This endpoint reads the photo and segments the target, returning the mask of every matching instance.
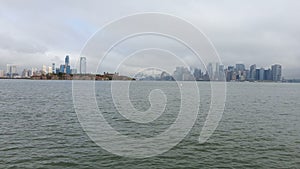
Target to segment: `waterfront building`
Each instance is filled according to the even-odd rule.
[[[260,69],[256,69],[255,73],[256,71],[255,79],[256,81],[260,79],[259,74],[260,76]]]
[[[233,80],[232,76],[233,78],[234,66],[228,66],[227,70],[226,71],[226,81],[230,81]]]
[[[256,64],[252,65],[250,67],[250,80],[255,81],[256,79]]]
[[[86,74],[86,57],[80,57],[80,64],[79,73],[82,74]]]
[[[262,67],[259,71],[259,79],[260,81],[264,81],[265,79],[265,74],[264,76],[265,69],[263,68]]]
[[[226,81],[231,81],[232,77],[231,79],[232,75],[232,72],[228,71],[228,68],[226,71]]]
[[[194,75],[195,80],[202,80],[203,76],[202,71],[201,73],[201,69],[197,69],[197,67],[194,71],[193,75]]]
[[[55,74],[56,74],[56,72],[55,63],[52,63],[52,73]]]
[[[70,64],[69,55],[66,55],[65,60],[65,65],[66,67]]]
[[[32,68],[30,74],[30,76],[33,76],[38,74],[37,68]]]
[[[251,80],[250,74],[250,70],[245,70],[246,81],[247,80]]]
[[[0,77],[4,77],[5,75],[5,71],[4,70],[0,70]]]
[[[232,81],[236,81],[237,79],[238,78],[239,78],[237,73],[235,71],[231,73],[233,74],[232,75],[231,79]]]
[[[60,65],[60,68],[59,73],[65,73],[65,65]]]
[[[219,75],[218,80],[223,81],[225,80],[225,74],[224,69],[225,71],[224,66],[225,65],[219,65]]]
[[[65,72],[67,74],[71,74],[71,69],[70,65],[68,65],[64,68],[66,69]]]
[[[55,74],[59,74],[60,72],[60,68],[56,68],[55,72],[57,73]]]
[[[266,69],[264,73],[264,79],[268,81],[272,81],[272,74],[271,69]]]
[[[27,78],[30,77],[30,71],[26,69],[25,68],[22,72],[22,76],[23,78]]]
[[[276,82],[281,81],[282,72],[282,68],[281,65],[275,64],[276,65],[272,65],[272,80]]]
[[[65,59],[64,72],[62,73],[71,74],[70,60],[69,55],[66,55]]]
[[[244,71],[240,71],[236,72],[238,73],[238,80],[241,81],[245,81],[247,78],[247,74],[245,69]]]
[[[214,77],[214,80],[219,80],[219,72],[220,74],[219,65],[220,65],[217,61],[216,66]]]
[[[7,69],[6,73],[7,71],[7,76],[10,78],[12,78],[16,76],[18,76],[17,67],[17,65],[11,64],[7,64]]]
[[[213,80],[214,75],[213,71],[213,67],[212,63],[209,63],[207,67],[207,72],[209,76],[209,79],[212,80]]]

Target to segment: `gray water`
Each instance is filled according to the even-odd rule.
[[[199,144],[198,139],[210,101],[209,92],[209,83],[203,82],[198,83],[201,95],[201,103],[199,115],[196,123],[190,133],[176,146],[166,153],[151,158],[138,159],[116,156],[104,150],[93,142],[82,129],[73,106],[72,95],[72,81],[41,81],[19,80],[0,80],[0,168],[202,168],[300,168],[300,84],[266,83],[227,83],[227,96],[225,112],[217,129],[210,139],[205,144]],[[165,87],[169,89],[167,110],[160,119],[147,126],[140,126],[134,123],[126,121],[116,110],[108,95],[110,88],[110,82],[96,82],[96,91],[99,108],[105,109],[104,116],[118,132],[136,137],[151,137],[164,130],[173,122],[176,117],[180,100],[176,99],[178,88],[173,82],[134,82],[131,91],[135,91],[130,96],[132,103],[137,109],[142,110],[149,108],[150,104],[147,98],[150,90],[159,87]]]

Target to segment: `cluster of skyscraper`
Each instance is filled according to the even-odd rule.
[[[59,68],[55,68],[55,63],[52,64],[52,71],[54,72],[47,72],[50,73],[57,74],[61,73],[70,74],[75,74],[77,73],[77,69],[72,69],[71,71],[70,60],[70,59],[68,55],[65,58],[65,64],[60,65],[60,67]]]
[[[214,68],[211,62],[207,67],[207,71],[205,73],[199,68],[191,68],[189,69],[185,67],[176,67],[175,72],[174,70],[172,77],[175,79],[173,80],[182,81],[189,81],[193,80],[200,81],[208,81],[213,80],[217,81],[220,80],[225,80],[224,67],[223,65],[219,65],[218,62]],[[167,76],[161,76],[161,80],[166,80]]]
[[[243,64],[236,64],[234,68],[234,66],[229,66],[225,69],[223,65],[219,65],[219,63],[215,63],[215,68],[212,63],[208,63],[207,70],[206,74],[202,74],[196,73],[197,75],[196,81],[198,77],[199,77],[205,80],[208,78],[213,81],[221,81],[225,80],[228,81],[273,81],[277,82],[282,80],[282,66],[277,64],[270,66],[272,67],[267,69],[263,68],[257,68],[256,64],[250,66],[250,69],[246,69],[245,65]]]
[[[60,67],[59,68],[55,68],[55,63],[52,64],[52,73],[55,74],[68,74],[66,75],[73,74],[78,74],[77,69],[71,69],[70,62],[70,57],[67,55],[65,58],[65,64],[60,65]],[[86,58],[84,57],[80,57],[79,74],[86,74]],[[49,71],[48,73],[50,73]]]
[[[32,76],[37,76],[49,74],[68,74],[66,75],[74,74],[78,74],[77,69],[73,68],[73,70],[70,65],[70,58],[68,54],[65,58],[65,64],[61,64],[59,68],[57,68],[55,67],[55,63],[52,63],[52,66],[46,67],[48,66],[43,65],[41,70],[37,69],[38,68],[25,69],[21,72],[21,76],[18,72],[16,64],[7,64],[7,68],[6,73],[4,70],[0,70],[0,77],[11,78],[28,78]],[[81,74],[86,74],[86,59],[85,57],[81,57],[80,59],[79,72]]]
[[[183,81],[189,81],[193,80],[200,81],[272,81],[277,82],[282,80],[282,69],[281,65],[276,64],[271,66],[272,67],[267,69],[261,68],[257,69],[255,64],[250,66],[250,69],[246,69],[245,64],[236,64],[236,66],[229,66],[226,68],[218,63],[213,64],[209,63],[207,67],[205,72],[201,71],[201,69],[197,68],[176,67],[176,68],[172,75],[171,75],[163,71],[160,75],[148,76],[139,76],[143,78],[136,77],[137,79],[146,80],[159,80],[168,81],[172,80]]]
[[[228,68],[229,69],[225,70],[226,76],[226,81],[273,81],[277,82],[282,80],[282,69],[281,65],[276,64],[271,66],[272,67],[267,69],[263,68],[257,68],[256,64],[250,66],[250,69],[246,69],[244,64],[236,64],[236,65],[235,69],[233,66],[228,66]]]
[[[19,75],[17,71],[17,65],[13,64],[7,64],[7,68],[6,73],[4,70],[0,70],[0,77],[5,77],[14,78],[12,77],[17,76]]]

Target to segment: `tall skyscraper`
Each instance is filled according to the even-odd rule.
[[[251,80],[250,75],[250,70],[245,70],[246,80]]]
[[[209,63],[207,67],[207,70],[209,77],[210,80],[213,80],[214,74],[213,70],[213,66],[212,63]]]
[[[236,70],[239,71],[244,71],[245,69],[245,65],[243,64],[236,64]]]
[[[65,65],[60,65],[60,68],[59,73],[65,73]]]
[[[225,74],[224,70],[224,68],[225,70],[224,65],[219,65],[219,76],[218,80],[222,81],[225,80]]]
[[[18,76],[17,69],[17,65],[9,64],[7,64],[7,72],[6,70],[7,75],[9,78],[13,78],[14,76]]]
[[[254,80],[252,81],[256,80],[256,64],[252,65],[250,67],[250,80]]]
[[[86,57],[80,57],[80,66],[79,70],[80,74],[86,74]]]
[[[220,72],[219,67],[220,65],[217,61],[216,66],[216,70],[215,68],[216,72],[215,70],[214,80],[219,80],[219,74]]]
[[[70,60],[70,59],[68,55],[66,55],[65,60],[64,73],[69,74],[71,74]]]
[[[194,75],[195,80],[201,80],[202,78],[202,74],[201,69],[197,69],[197,67],[194,71],[193,75]]]
[[[66,74],[71,74],[71,68],[69,64],[67,67],[66,65]]]
[[[265,76],[264,75],[265,69],[263,68],[262,67],[259,71],[259,80],[261,81],[265,80]]]
[[[56,72],[55,63],[52,63],[52,73],[55,74],[56,74]]]
[[[69,57],[70,56],[66,55],[65,60],[65,67],[66,67],[70,64]]]
[[[281,81],[282,69],[281,65],[275,64],[276,65],[272,65],[272,80],[276,82]]]
[[[255,80],[259,80],[260,79],[259,75],[260,77],[260,69],[256,69],[256,71]]]
[[[264,75],[264,79],[268,81],[271,81],[272,79],[272,73],[270,72],[272,72],[270,68],[266,70],[265,69]]]
[[[234,80],[232,79],[234,70],[234,66],[228,66],[226,73],[226,81],[229,81]]]

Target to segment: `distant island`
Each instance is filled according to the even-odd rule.
[[[99,74],[75,74],[57,73],[59,74],[55,74],[37,75],[31,76],[31,77],[27,79],[38,80],[99,80],[103,81],[116,80],[134,80],[136,79],[126,76],[122,76],[117,73],[104,73],[103,75]]]
[[[122,76],[117,73],[106,73],[102,75],[100,74],[70,74],[61,73],[57,74],[53,74],[39,75],[34,75],[30,77],[18,77],[14,78],[4,77],[0,77],[0,79],[23,79],[40,80],[93,80],[100,81],[119,80],[134,80],[136,79],[126,76]]]

